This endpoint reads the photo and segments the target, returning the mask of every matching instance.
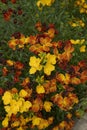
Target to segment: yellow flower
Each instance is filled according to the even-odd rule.
[[[22,113],[23,112],[27,112],[32,105],[30,101],[25,101],[23,105],[22,107],[21,105],[20,112]]]
[[[9,106],[4,106],[5,111],[7,112],[9,117],[12,115],[11,107]]]
[[[82,39],[81,42],[82,45],[85,41],[85,39]]]
[[[32,56],[31,58],[30,56],[30,60],[29,64],[31,67],[29,73],[32,74],[34,74],[38,69],[40,71],[42,68],[41,64],[40,66],[41,59],[39,58],[34,57],[36,56]]]
[[[32,118],[32,122],[33,126],[38,126],[40,124],[41,118],[35,116]]]
[[[19,109],[20,107],[17,101],[13,99],[10,104],[11,111],[13,114],[17,114],[18,111],[19,113]]]
[[[44,67],[44,73],[48,75],[50,75],[53,70],[55,70],[55,66],[51,65],[53,64],[46,63],[46,65]]]
[[[52,64],[56,64],[56,56],[55,55],[51,55],[49,52],[46,56],[47,58],[47,63]]]
[[[8,116],[7,118],[6,116],[2,122],[2,126],[4,127],[8,127],[9,120]]]
[[[19,121],[16,121],[12,123],[11,126],[12,127],[17,127],[21,124],[20,123]]]
[[[45,93],[45,90],[43,86],[42,85],[38,85],[36,88],[36,91],[38,94]]]
[[[39,130],[45,129],[45,128],[49,126],[49,124],[47,120],[43,119],[41,119],[41,121],[39,125],[38,126]]]
[[[12,98],[12,94],[8,91],[6,91],[3,96],[2,99],[4,104],[7,105],[11,102]]]
[[[19,93],[19,96],[24,98],[25,97],[26,97],[28,93],[23,89],[21,89]]]
[[[76,40],[72,39],[70,40],[72,44],[83,44],[85,41],[85,39],[80,39],[82,40],[78,39]]]
[[[23,98],[19,98],[17,102],[17,103],[20,108],[23,104],[25,100]]]
[[[51,130],[59,130],[58,126],[56,126]]]
[[[14,64],[15,63],[11,60],[7,60],[7,64],[10,66],[13,66]]]
[[[80,13],[85,13],[85,9],[84,8],[80,8]]]
[[[41,3],[43,6],[48,5],[46,6],[51,6],[51,4],[56,0],[40,0],[37,2],[37,6],[40,7]]]
[[[80,47],[80,52],[85,52],[86,50],[86,46],[84,45]]]
[[[72,28],[73,27],[77,27],[78,25],[75,23],[71,23]]]
[[[50,112],[51,110],[51,108],[53,104],[51,102],[47,101],[45,101],[44,104],[44,110],[45,108],[46,112]]]
[[[80,40],[78,39],[76,40],[72,39],[70,40],[72,44],[80,44]]]

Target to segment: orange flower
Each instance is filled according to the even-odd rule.
[[[41,99],[40,98],[36,98],[33,102],[32,104],[32,108],[31,108],[33,112],[39,112],[37,111],[42,110],[43,106],[43,103]]]
[[[80,75],[80,71],[79,73],[80,68],[79,65],[72,65],[71,68],[73,71],[73,73],[77,74],[75,75]]]
[[[87,70],[84,70],[81,74],[81,75],[80,79],[82,83],[85,83],[87,80]]]
[[[11,0],[12,3],[15,4],[17,0]]]
[[[20,81],[18,76],[14,76],[14,82],[16,83]]]
[[[76,103],[78,103],[78,99],[76,95],[72,93],[68,93],[67,96],[62,95],[64,96],[62,96],[61,92],[60,94],[56,94],[56,95],[52,97],[52,101],[58,105],[61,109],[66,111],[72,109],[73,105]]]
[[[26,78],[25,78],[21,84],[24,88],[25,87],[30,83],[30,79],[28,77]]]
[[[36,36],[32,36],[31,34],[29,41],[30,44],[36,44],[37,40],[37,37]]]
[[[24,65],[20,62],[18,61],[14,63],[14,68],[19,70],[23,69]]]
[[[73,118],[72,117],[72,114],[70,113],[69,113],[65,116],[69,119]]]
[[[56,77],[58,81],[64,84],[69,84],[70,82],[70,76],[67,72],[65,75],[61,73],[59,73],[59,75],[58,73]]]
[[[14,39],[14,38],[8,42],[9,47],[14,50],[16,49],[16,44],[17,46],[18,39]]]
[[[6,76],[8,72],[8,69],[5,67],[3,67],[2,72],[3,72],[3,76]]]
[[[66,125],[67,127],[67,122],[66,121],[62,121],[59,125],[59,129],[63,130],[63,129],[67,128]]]
[[[59,126],[55,126],[52,130],[59,130]]]
[[[79,78],[75,77],[71,77],[71,81],[70,79],[71,84],[73,84],[77,85],[81,83],[81,80]]]
[[[8,10],[3,14],[5,20],[8,21],[10,20],[12,13],[12,11]]]
[[[38,31],[41,32],[42,30],[42,26],[41,22],[37,22],[35,26]]]
[[[35,53],[36,54],[41,53],[39,52],[43,52],[43,46],[42,46],[39,44],[34,44],[36,45],[31,45],[29,49],[30,51]]]
[[[18,92],[17,88],[12,87],[14,88],[11,89],[11,93],[16,94],[14,93],[18,93]]]
[[[51,38],[54,38],[55,33],[55,29],[54,28],[50,28],[46,34]]]
[[[60,61],[64,61],[62,60],[66,61],[69,61],[70,60],[72,55],[71,55],[74,50],[74,48],[71,44],[70,42],[67,42],[64,48],[64,52],[63,53],[58,55],[60,57],[58,57]]]

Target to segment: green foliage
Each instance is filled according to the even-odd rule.
[[[29,67],[27,67],[29,61],[29,57],[33,55],[32,54],[27,47],[24,49],[20,49],[18,48],[14,51],[8,47],[8,40],[10,40],[13,34],[17,35],[17,33],[21,33],[27,36],[33,35],[37,34],[37,31],[35,27],[35,25],[39,20],[43,25],[47,26],[50,23],[54,24],[56,29],[58,32],[58,34],[56,34],[56,38],[53,40],[60,40],[64,41],[72,39],[85,39],[85,41],[84,45],[86,45],[87,46],[87,19],[87,14],[80,14],[78,6],[75,6],[75,1],[73,0],[55,0],[55,2],[50,6],[45,6],[40,9],[36,6],[37,0],[17,0],[16,4],[12,4],[11,0],[10,2],[9,0],[7,4],[0,2],[0,87],[4,89],[4,90],[8,90],[15,86],[16,88],[20,90],[21,88],[20,82],[22,82],[23,79],[28,76],[32,79],[33,77],[29,75]],[[9,73],[7,77],[2,76],[2,68],[7,65],[6,64],[6,60],[8,60],[9,59],[15,61],[19,61],[23,63],[25,67],[27,68],[22,70],[22,76],[20,76],[20,81],[19,83],[11,83],[11,80],[12,82],[14,75],[14,73],[11,69],[12,74]],[[86,108],[87,104],[87,98],[85,98],[87,93],[87,83],[78,85],[75,86],[75,93],[76,93],[78,97],[80,102],[78,106],[75,106],[75,110],[78,107],[78,111],[83,114],[83,112]],[[70,64],[73,65],[77,65],[78,62],[82,60],[86,60],[87,58],[87,49],[85,53],[80,53],[79,47],[80,49],[81,45],[75,45],[75,50],[72,55],[73,55],[72,59],[70,60]],[[57,120],[55,121],[62,121],[67,112],[65,113],[56,106],[55,106],[52,111],[52,115],[56,115],[55,116]],[[71,27],[70,22],[74,20],[72,19],[79,19],[83,21],[85,25],[84,27],[79,26],[75,27]],[[0,129],[2,128],[1,121],[5,115],[2,101],[0,95],[0,117],[2,117],[2,119],[0,119]],[[12,14],[9,20],[5,20],[4,18],[4,14],[8,9],[12,9]],[[58,90],[60,93],[63,89],[61,85],[62,84],[58,84]],[[58,68],[57,68],[59,73],[60,72],[65,73],[62,69]],[[44,116],[45,116],[46,112],[45,114],[43,110]],[[59,122],[55,122],[56,125]],[[33,86],[33,81],[31,86]],[[22,11],[23,12],[18,12],[18,11]],[[37,130],[37,128],[33,129]],[[49,112],[48,115],[49,117]]]

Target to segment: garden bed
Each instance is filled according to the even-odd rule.
[[[71,130],[75,124],[76,120],[83,116],[86,111],[87,105],[87,34],[86,30],[87,14],[87,4],[85,0],[47,0],[23,0],[0,0],[0,22],[1,20],[0,29],[1,29],[0,34],[0,129],[3,130]]]

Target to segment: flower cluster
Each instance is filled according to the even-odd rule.
[[[83,13],[87,13],[87,4],[85,0],[77,0],[76,3],[77,6],[79,6],[80,10],[81,15]]]
[[[28,50],[29,54],[25,55],[26,63],[22,61],[16,61],[15,58],[13,60],[9,59],[7,59],[5,65],[2,69],[2,73],[3,77],[7,77],[7,76],[12,78],[12,81],[10,81],[9,86],[13,81],[13,85],[16,87],[3,92],[2,98],[6,115],[3,120],[2,122],[2,126],[7,129],[13,129],[22,130],[31,129],[31,130],[35,129],[42,130],[42,129],[61,130],[65,129],[66,130],[71,130],[74,124],[74,120],[73,119],[75,115],[79,108],[77,108],[78,105],[80,101],[80,98],[77,91],[78,86],[85,84],[87,80],[87,61],[85,60],[80,60],[76,65],[72,63],[72,60],[74,56],[76,49],[77,44],[80,48],[80,52],[85,52],[86,50],[85,41],[83,38],[82,40],[76,39],[77,40],[71,39],[67,41],[57,40],[55,42],[55,36],[59,34],[58,33],[53,24],[48,24],[50,25],[46,26],[38,22],[35,26],[39,32],[38,34],[25,37],[24,35],[20,33],[19,37],[12,36],[11,40],[9,42],[8,40],[8,45],[14,52],[19,51],[23,51]],[[77,114],[80,115],[80,113]]]
[[[49,6],[53,5],[51,4],[56,0],[38,0],[37,5],[39,7],[41,6],[39,5],[45,6],[45,5]]]
[[[29,72],[30,74],[34,74],[37,70],[41,71],[43,69],[45,74],[48,75],[52,74],[51,73],[51,71],[55,70],[54,64],[55,66],[56,62],[56,56],[49,53],[47,54],[41,53],[43,54],[40,54],[41,59],[39,58],[33,57],[35,56],[31,57],[30,56],[30,60],[29,64],[31,67]],[[43,62],[42,63],[42,64],[39,63]]]
[[[70,24],[72,27],[80,27],[78,26],[84,27],[85,25],[85,24],[82,20],[76,19],[75,19],[71,21]]]
[[[33,104],[29,101],[27,101],[26,102],[25,97],[27,97],[28,93],[23,89],[21,89],[18,95],[16,88],[14,92],[13,89],[10,93],[10,91],[6,91],[2,97],[3,102],[5,106],[4,107],[4,108],[7,113],[5,118],[2,122],[2,124],[4,127],[8,127],[10,117],[14,114],[15,116],[19,111],[20,113],[27,112],[32,105]]]

